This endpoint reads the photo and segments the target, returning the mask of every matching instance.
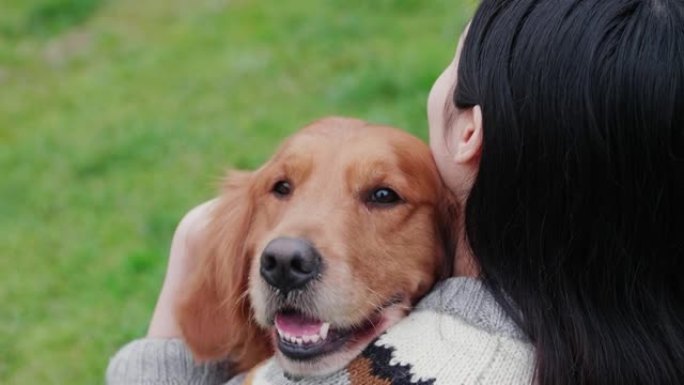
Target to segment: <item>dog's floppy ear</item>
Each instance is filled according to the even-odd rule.
[[[244,172],[232,172],[224,184],[224,192],[212,210],[209,223],[191,252],[196,252],[197,264],[191,274],[186,292],[180,299],[177,309],[178,320],[185,340],[196,358],[201,361],[228,359],[242,371],[250,368],[272,354],[268,336],[252,321],[248,293],[248,277],[250,266],[250,259],[244,243],[248,236],[253,212],[253,199],[250,193],[253,174]]]

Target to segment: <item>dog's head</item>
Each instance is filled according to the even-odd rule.
[[[325,374],[344,366],[371,341],[404,315],[413,303],[429,289],[440,275],[449,271],[451,220],[454,214],[450,198],[440,179],[428,147],[415,137],[393,128],[370,125],[358,119],[328,118],[311,124],[287,140],[272,159],[254,173],[232,173],[226,182],[223,194],[214,208],[198,263],[178,313],[184,338],[199,359],[230,358],[245,370],[274,352],[284,370],[293,375]]]

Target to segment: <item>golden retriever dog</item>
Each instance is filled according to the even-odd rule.
[[[196,267],[177,311],[184,338],[198,360],[230,359],[239,370],[246,370],[274,354],[284,371],[293,376],[323,375],[341,368],[358,355],[372,340],[404,316],[415,302],[426,293],[448,268],[451,238],[452,201],[441,181],[428,146],[409,134],[396,129],[347,118],[325,118],[307,126],[285,141],[273,158],[255,172],[234,172],[229,174],[218,202],[214,207]]]

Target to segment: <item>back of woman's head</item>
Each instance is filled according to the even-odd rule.
[[[684,221],[684,2],[679,0],[484,0],[477,12],[464,43],[454,101],[459,108],[482,106],[484,139],[479,171],[466,205],[466,234],[486,283],[530,337],[537,349],[537,381],[541,384],[674,384],[684,382]]]

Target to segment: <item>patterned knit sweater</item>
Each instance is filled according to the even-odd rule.
[[[107,372],[107,385],[118,385],[255,385],[386,385],[531,384],[534,370],[534,348],[477,279],[458,277],[441,282],[418,305],[410,315],[392,327],[366,348],[364,352],[344,369],[325,377],[314,377],[290,381],[272,358],[248,373],[231,377],[230,369],[221,364],[195,365],[187,348],[178,340],[139,339],[126,345],[111,359]]]

